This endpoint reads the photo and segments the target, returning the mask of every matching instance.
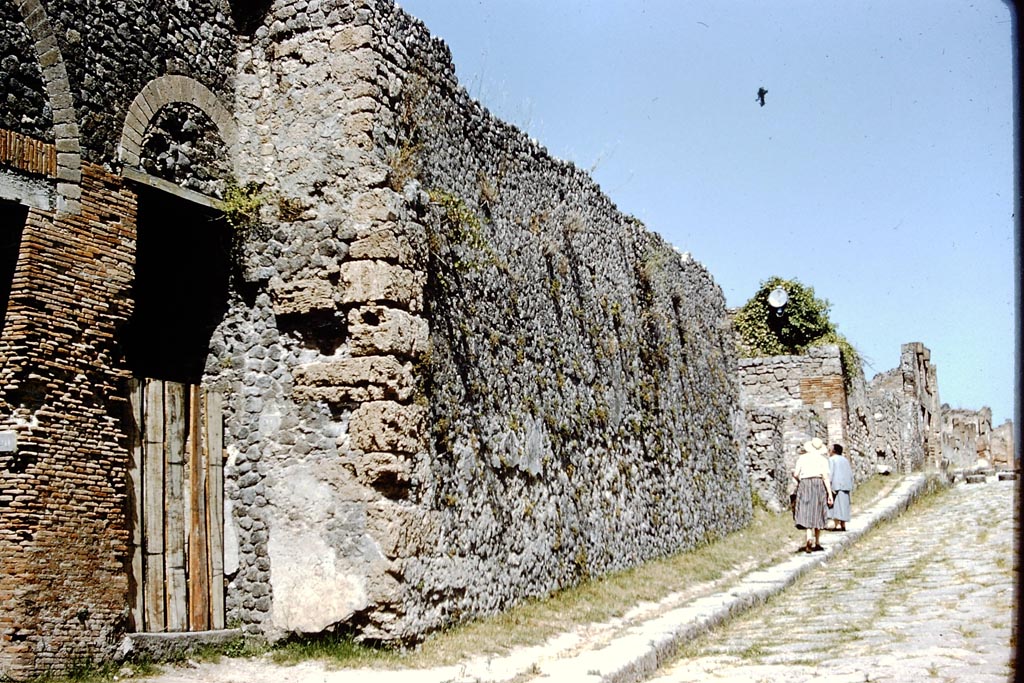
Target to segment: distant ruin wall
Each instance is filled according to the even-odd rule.
[[[1015,447],[1013,421],[1007,420],[1002,424],[992,429],[992,441],[991,445],[992,455],[992,464],[999,468],[1016,469],[1017,464]]]
[[[998,427],[993,428],[991,411],[987,406],[978,410],[954,409],[944,404],[941,410],[942,427],[941,432],[942,457],[945,466],[955,468],[987,467],[994,466],[1003,469],[1014,469],[1013,422],[1008,420]]]
[[[902,344],[900,364],[897,368],[875,376],[867,385],[867,394],[872,422],[870,428],[875,457],[880,467],[899,472],[909,472],[926,466],[941,467],[941,409],[938,390],[937,369],[931,362],[929,349],[919,342]]]

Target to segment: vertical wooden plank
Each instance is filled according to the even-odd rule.
[[[200,388],[192,385],[190,393],[190,442],[189,463],[191,508],[190,513],[188,567],[189,601],[189,618],[191,630],[209,630],[209,568],[206,533],[206,473],[205,450],[202,445],[202,432],[200,424]]]
[[[163,632],[165,628],[164,596],[165,590],[164,559],[164,454],[163,383],[158,380],[147,380],[144,391],[144,405],[143,420],[145,435],[145,458],[143,466],[143,534],[145,577],[145,631],[150,632]]]
[[[221,629],[225,627],[223,534],[224,530],[223,473],[223,446],[222,397],[220,393],[211,391],[205,393],[205,409],[204,414],[205,440],[208,464],[207,491],[207,526],[210,573],[209,581],[210,599],[210,629]]]
[[[188,612],[185,549],[185,536],[184,477],[186,432],[189,425],[185,409],[187,385],[167,381],[164,386],[165,414],[165,450],[166,464],[165,505],[165,555],[166,593],[165,600],[167,631],[188,631]]]
[[[129,443],[128,454],[129,458],[127,487],[129,514],[128,518],[131,559],[131,572],[129,577],[130,627],[131,632],[142,632],[144,628],[144,591],[143,528],[143,472],[144,440],[142,431],[143,419],[143,385],[140,380],[133,378],[128,383],[128,395],[129,411],[127,428]]]

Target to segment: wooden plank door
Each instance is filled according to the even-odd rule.
[[[151,379],[135,379],[130,386],[131,425],[129,431],[132,437],[129,475],[131,510],[132,575],[130,596],[134,629],[138,632],[195,631],[224,628],[223,531],[223,459],[222,396],[196,386]]]

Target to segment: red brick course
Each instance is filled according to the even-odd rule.
[[[35,175],[40,175],[50,177],[56,177],[57,171],[57,156],[55,144],[37,140],[16,132],[7,130],[0,130],[0,165],[8,166]]]

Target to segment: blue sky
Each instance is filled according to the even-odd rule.
[[[616,204],[708,267],[732,307],[742,305],[768,276],[795,277],[831,303],[831,319],[868,360],[867,377],[897,366],[902,343],[919,340],[931,349],[943,402],[962,408],[992,407],[994,425],[1013,417],[1015,308],[1013,73],[1010,6],[998,0],[766,1],[598,0],[399,0],[399,4],[451,47],[460,82],[494,114],[520,127],[555,155],[587,170]],[[768,89],[764,108],[755,101],[759,86]]]

